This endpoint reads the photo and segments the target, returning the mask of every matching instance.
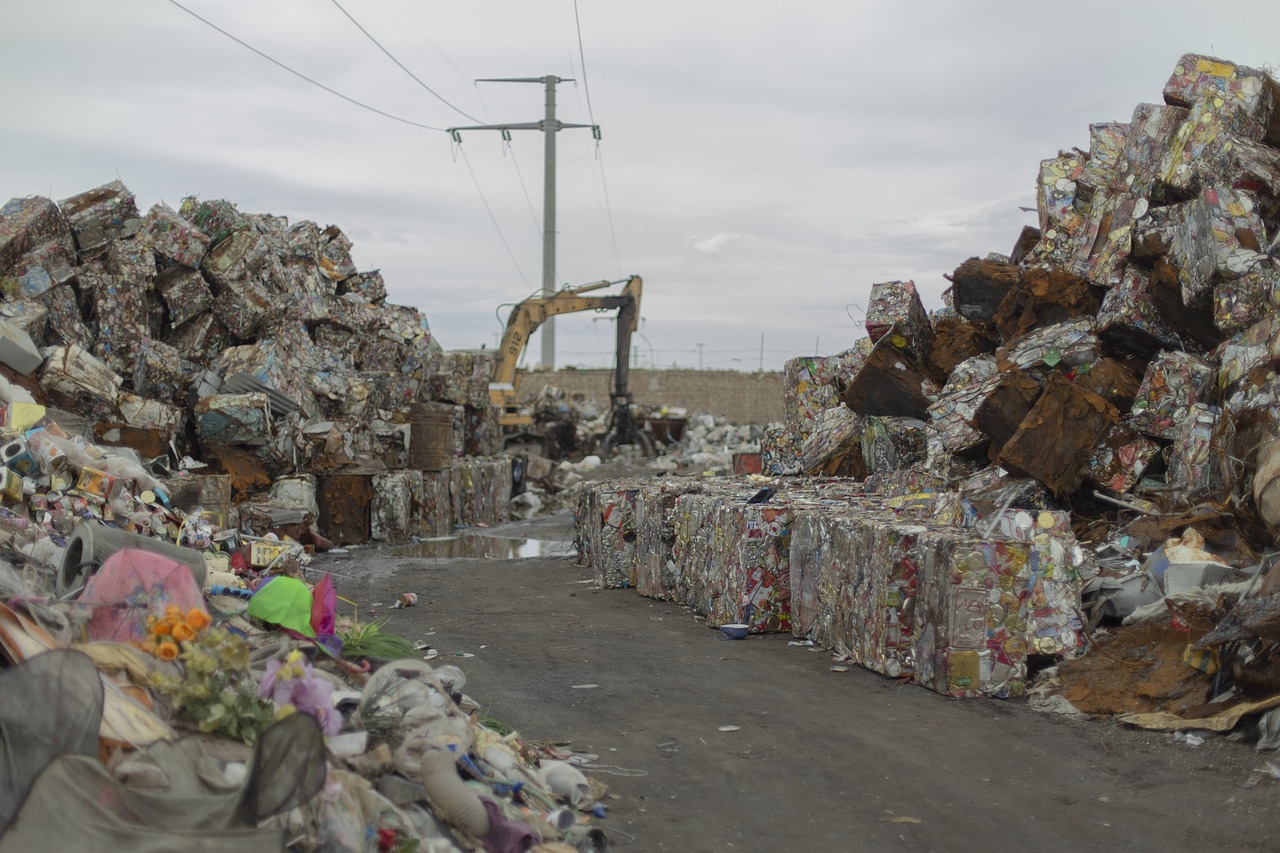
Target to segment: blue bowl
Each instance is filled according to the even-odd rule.
[[[749,627],[745,624],[727,624],[720,626],[720,631],[728,638],[737,640],[744,639],[749,635]]]

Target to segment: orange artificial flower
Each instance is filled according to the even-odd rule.
[[[172,629],[172,635],[173,639],[179,642],[188,641],[194,639],[196,635],[196,631],[186,622],[178,622]]]
[[[166,617],[157,622],[152,628],[152,632],[157,635],[164,636],[171,635],[176,622],[176,620]]]
[[[211,620],[207,613],[197,608],[191,608],[186,615],[186,621],[194,631],[202,630],[210,625]]]
[[[164,642],[159,645],[155,654],[160,660],[171,661],[177,658],[179,651],[177,645],[171,642]]]
[[[171,604],[166,607],[165,612],[165,617],[172,617],[179,620],[182,616],[182,610],[175,604]]]

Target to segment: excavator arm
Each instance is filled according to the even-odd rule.
[[[593,293],[620,282],[603,281],[564,289],[553,294],[534,296],[515,305],[511,310],[494,365],[490,385],[491,403],[499,407],[503,426],[520,426],[529,423],[529,418],[518,414],[517,370],[520,358],[533,332],[549,318],[557,315],[592,310],[617,310],[616,362],[610,395],[613,412],[611,436],[617,444],[634,442],[635,426],[630,412],[631,396],[628,385],[631,339],[638,326],[643,282],[640,276],[632,274],[619,294],[599,295]]]

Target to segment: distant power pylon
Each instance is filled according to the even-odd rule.
[[[512,78],[480,78],[476,82],[508,82],[543,83],[545,87],[545,116],[542,121],[499,124],[491,124],[448,128],[455,142],[461,142],[460,131],[481,130],[497,130],[503,132],[503,138],[510,141],[510,130],[538,130],[544,132],[544,193],[542,277],[542,290],[544,297],[555,293],[556,211],[556,132],[564,128],[591,128],[595,139],[601,139],[599,125],[566,123],[556,120],[556,85],[561,82],[573,82],[573,78],[561,78],[551,75],[540,77]],[[544,367],[551,370],[555,367],[555,341],[554,318],[548,317],[541,326],[541,360]]]

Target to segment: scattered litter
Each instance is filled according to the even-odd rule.
[[[594,689],[599,687],[599,685],[592,683],[586,684],[572,685],[571,689]]]
[[[723,725],[718,727],[719,732],[730,732],[739,731],[741,727],[734,725]]]

